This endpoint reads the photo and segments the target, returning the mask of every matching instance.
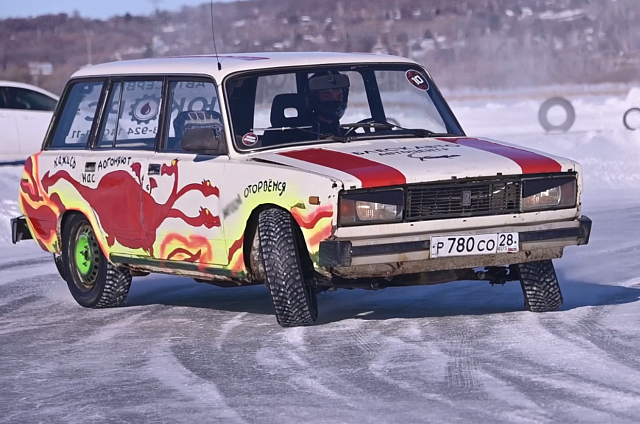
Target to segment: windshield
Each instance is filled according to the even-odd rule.
[[[403,65],[374,65],[331,67],[323,66],[299,68],[285,71],[267,71],[246,73],[228,78],[225,84],[235,145],[238,150],[253,150],[295,144],[335,141],[345,142],[365,138],[412,137],[439,134],[463,135],[462,131],[440,94],[421,66]]]

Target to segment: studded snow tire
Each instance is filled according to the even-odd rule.
[[[521,284],[524,295],[526,309],[533,312],[546,312],[556,310],[562,306],[563,302],[563,298],[552,260],[545,260],[543,261],[524,263],[518,265]]]
[[[258,219],[259,248],[266,279],[265,283],[269,291],[273,304],[277,321],[282,327],[290,327],[311,325],[315,323],[318,313],[316,292],[313,286],[305,284],[301,262],[299,245],[291,216],[288,212],[274,207],[261,212]]]
[[[132,277],[128,269],[117,267],[108,261],[96,239],[90,224],[85,215],[75,214],[65,220],[63,228],[62,247],[62,264],[68,287],[77,303],[86,308],[105,308],[118,306],[124,301],[128,294],[132,280]],[[77,265],[78,250],[77,245],[78,236],[81,231],[86,238],[86,256],[91,257],[83,264]],[[83,265],[88,272],[82,272]]]

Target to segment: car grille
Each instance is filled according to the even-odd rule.
[[[519,179],[492,179],[494,180],[471,182],[455,182],[433,185],[420,185],[407,187],[407,195],[405,221],[417,221],[480,216],[519,213],[522,184]]]

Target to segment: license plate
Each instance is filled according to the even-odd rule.
[[[479,235],[457,236],[453,235],[432,237],[430,243],[430,250],[431,258],[461,256],[482,255],[500,253],[514,253],[519,252],[519,233],[498,233],[496,234],[485,234]]]

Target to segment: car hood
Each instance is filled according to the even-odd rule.
[[[514,145],[485,138],[451,137],[433,138],[369,140],[309,147],[298,146],[290,149],[280,149],[275,152],[265,152],[254,154],[251,158],[293,167],[320,174],[342,181],[345,189],[377,187],[444,180],[502,175],[537,174],[575,170],[577,165],[570,160]]]

